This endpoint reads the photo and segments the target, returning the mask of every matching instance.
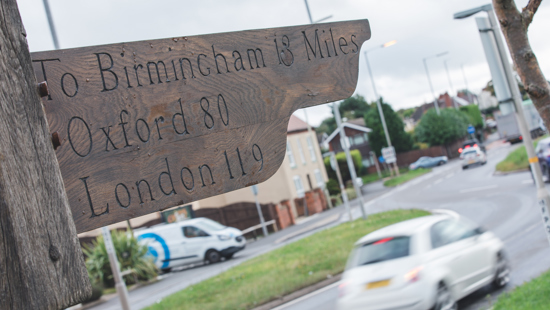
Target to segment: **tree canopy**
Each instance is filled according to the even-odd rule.
[[[382,102],[382,107],[392,145],[395,147],[396,152],[405,152],[411,150],[413,146],[413,139],[404,129],[404,123],[397,113],[393,110],[389,104]],[[379,157],[381,154],[381,148],[388,146],[376,104],[372,104],[372,107],[367,112],[364,117],[366,126],[373,131],[368,135],[371,148]]]
[[[442,115],[437,115],[435,109],[429,109],[422,117],[419,123],[415,129],[415,134],[418,141],[427,143],[432,146],[437,145],[445,145],[465,136],[467,133],[467,128],[470,121],[469,117],[463,112],[448,108],[440,111]]]
[[[339,111],[342,118],[353,119],[359,118],[363,117],[366,112],[372,107],[366,102],[365,98],[359,95],[355,95],[344,100],[340,103],[339,107]],[[324,133],[331,134],[337,127],[334,115],[326,119],[317,127],[316,132],[319,133]]]

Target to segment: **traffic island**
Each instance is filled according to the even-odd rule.
[[[401,176],[391,178],[385,181],[384,182],[384,186],[389,187],[395,187],[416,178],[432,171],[432,169],[429,169],[419,168],[414,170],[410,170],[406,173],[399,175]]]

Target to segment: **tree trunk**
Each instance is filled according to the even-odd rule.
[[[0,185],[0,309],[61,309],[82,301],[91,295],[91,288],[70,210],[57,160],[53,149],[48,126],[37,90],[37,85],[26,40],[26,36],[15,0],[1,0],[0,5]]]
[[[528,28],[539,5],[542,0],[530,0],[528,4],[520,14],[513,0],[493,0],[493,3],[495,11],[509,48],[517,71],[524,85],[526,90],[545,123],[546,127],[550,126],[550,86],[541,71],[537,60],[530,46],[527,34]]]

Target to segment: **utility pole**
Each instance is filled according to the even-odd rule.
[[[255,202],[258,214],[259,214],[260,221],[262,228],[262,232],[263,230],[264,237],[266,237],[268,236],[268,232],[266,227],[263,215],[260,204],[259,205],[258,194],[258,189],[257,185],[253,185],[252,184],[251,189],[255,197]]]
[[[340,143],[346,155],[349,170],[353,185],[360,203],[360,207],[362,214],[363,219],[367,220],[367,216],[364,207],[364,203],[362,194],[360,189],[356,181],[357,176],[355,170],[355,166],[348,147],[348,141],[346,141],[346,137],[344,128],[343,128],[338,106],[335,101],[333,104],[334,113],[337,124],[339,130],[340,138]]]
[[[444,60],[444,64],[446,71],[450,87],[450,91],[452,95],[453,94],[455,93],[452,83],[448,68],[447,64],[447,60]],[[453,102],[454,107],[458,110],[458,104],[454,99],[453,101],[453,97],[451,94],[451,99]]]

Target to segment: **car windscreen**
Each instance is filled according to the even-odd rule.
[[[393,237],[385,238],[356,246],[352,252],[348,261],[347,268],[348,269],[354,268],[359,266],[371,264],[395,259],[408,256],[410,255],[410,237],[406,236],[402,236],[398,237]]]
[[[209,219],[204,218],[206,219],[202,219],[200,222],[196,223],[203,228],[210,231],[217,231],[225,229],[226,227],[219,223]]]

